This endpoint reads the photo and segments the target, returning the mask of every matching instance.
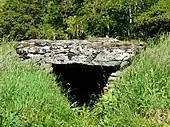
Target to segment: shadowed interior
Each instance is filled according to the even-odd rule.
[[[53,70],[56,75],[57,79],[57,80],[61,86],[63,92],[67,93],[69,101],[72,103],[76,103],[78,105],[84,105],[82,104],[90,105],[94,105],[99,96],[103,91],[103,89],[108,81],[108,77],[109,77],[111,73],[115,72],[120,68],[116,67],[112,67],[92,66],[78,64],[74,64],[60,65],[53,64]]]

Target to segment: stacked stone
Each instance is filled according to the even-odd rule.
[[[108,79],[108,81],[106,85],[106,87],[104,87],[103,91],[104,93],[108,92],[110,88],[114,87],[113,81],[114,82],[118,76],[120,76],[121,71],[120,73],[120,71],[117,71],[112,73],[111,74]]]
[[[53,64],[80,64],[92,66],[102,66],[111,67],[120,66],[122,67],[127,66],[134,57],[138,52],[139,51],[144,48],[144,44],[125,42],[110,38],[97,38],[99,39],[87,40],[53,40],[55,41],[49,40],[37,40],[39,39],[17,42],[16,46],[16,50],[18,54],[20,54],[21,57],[25,59],[32,59],[35,61]]]

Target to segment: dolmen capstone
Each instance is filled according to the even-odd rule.
[[[34,39],[17,42],[16,46],[16,50],[17,52],[20,56],[21,57],[25,59],[32,59],[38,62],[42,61],[42,62],[51,64],[60,65],[66,65],[75,64],[93,66],[97,66],[112,67],[119,66],[123,67],[129,64],[133,59],[135,55],[145,48],[145,44],[143,43],[139,43],[120,41],[116,39],[110,38],[94,38],[96,39],[86,40],[48,40]]]

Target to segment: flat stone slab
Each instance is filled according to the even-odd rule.
[[[16,50],[18,54],[20,54],[22,58],[27,59],[32,59],[38,61],[42,61],[46,63],[55,64],[80,64],[92,66],[107,66],[111,67],[120,66],[126,66],[134,57],[140,51],[146,47],[143,43],[136,43],[120,41],[116,39],[110,38],[95,38],[97,39],[87,40],[40,40],[36,39],[28,40],[17,42],[16,46]]]

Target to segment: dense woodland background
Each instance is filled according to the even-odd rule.
[[[108,36],[120,39],[132,38],[130,39],[138,39],[140,38],[145,39],[149,37],[154,37],[154,36],[163,32],[170,32],[170,0],[1,0],[0,5],[0,38],[6,38],[10,40],[13,39],[17,40],[34,38],[57,39],[83,39],[91,37],[104,37]]]

